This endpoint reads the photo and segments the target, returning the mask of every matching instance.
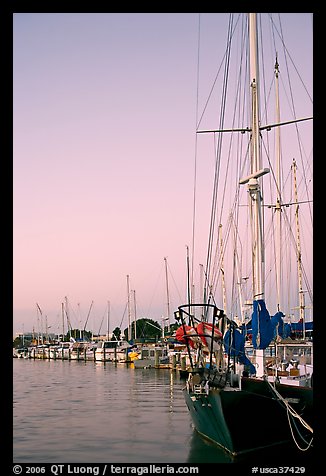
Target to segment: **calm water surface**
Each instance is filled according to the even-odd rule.
[[[185,382],[179,378],[178,374],[168,369],[135,369],[123,364],[50,360],[13,359],[13,395],[14,399],[13,422],[13,462],[18,463],[199,463],[233,463],[224,452],[207,442],[194,431],[182,392]],[[252,462],[265,461],[275,461],[283,454],[274,449],[264,454],[250,456]],[[304,455],[294,451],[289,454],[288,464],[304,464]],[[247,424],[254,424],[252,410]]]
[[[115,463],[183,463],[198,458],[202,461],[221,462],[229,461],[224,453],[203,441],[201,437],[194,433],[190,418],[182,394],[184,383],[175,372],[165,369],[134,369],[121,364],[94,362],[80,362],[14,359],[13,366],[14,371],[13,386],[14,406],[13,437],[14,462],[83,463]],[[202,449],[206,452],[203,458]]]

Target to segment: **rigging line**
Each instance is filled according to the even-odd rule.
[[[309,182],[309,180],[306,180],[306,172],[304,172],[301,177],[300,180],[297,180],[298,193],[302,188],[304,188],[307,195],[307,200],[305,201],[298,201],[298,203],[313,203],[313,199],[309,199],[309,193],[307,193],[307,189]],[[307,165],[308,168],[309,166],[309,164],[305,164]],[[294,161],[296,160],[294,159],[293,159]],[[292,164],[293,166],[293,161]],[[292,166],[291,169],[292,171]]]
[[[126,303],[122,318],[120,324],[119,328],[121,329],[121,328],[125,315],[127,309],[128,303]]]
[[[264,118],[264,123],[268,125],[270,121],[268,115],[269,108],[267,106],[270,100],[272,89],[275,82],[275,74],[273,75],[273,79],[270,84],[269,88],[267,93],[267,88],[265,78],[265,73],[264,75],[263,88],[264,92],[263,96],[264,102],[264,111],[261,112],[261,117]],[[269,138],[270,138],[269,134],[266,134],[266,143],[267,141],[266,150],[267,150],[266,155],[269,156],[270,144]],[[260,128],[260,131],[264,129],[266,129],[270,130],[269,127],[271,126],[265,126]],[[260,132],[260,136],[263,143],[263,137],[261,133]],[[262,62],[264,64],[263,59]]]
[[[219,279],[223,271],[221,264],[224,257],[226,253],[227,248],[227,244],[229,241],[229,237],[231,233],[232,229],[232,223],[236,228],[234,217],[234,212],[232,207],[232,209],[227,222],[226,233],[223,239],[223,249],[216,248],[215,259],[214,258],[213,269],[211,275],[211,280],[210,289],[213,296],[217,293],[217,287],[219,283]],[[233,206],[236,211],[236,199]]]
[[[308,198],[309,200],[310,196],[308,188],[308,182],[306,174],[306,169],[303,162],[303,157],[301,144],[298,128],[296,124],[296,130],[298,139],[300,155],[301,163],[303,172],[303,176],[301,180],[304,180],[304,184],[307,198]],[[308,206],[311,222],[312,223],[313,223],[312,210],[312,208],[310,204]]]
[[[296,114],[293,93],[290,78],[288,62],[288,58],[290,59],[307,94],[311,101],[313,102],[311,97],[307,90],[297,69],[293,61],[292,60],[291,56],[285,46],[283,37],[282,26],[281,21],[280,24],[281,36],[280,36],[283,46],[284,50],[288,55],[284,54],[285,58],[285,62],[288,82],[293,114],[296,118]],[[305,172],[305,168],[303,162],[303,158],[301,142],[299,139],[300,136],[298,126],[296,123],[295,125],[298,141],[298,145],[300,153],[300,157],[304,175],[305,179],[305,183],[307,183]],[[312,217],[312,212],[310,206],[309,208],[310,213]],[[306,187],[307,196],[309,197],[308,190]],[[276,27],[276,31],[278,31]]]
[[[238,185],[237,191],[233,205],[227,221],[226,231],[225,235],[223,239],[223,247],[221,251],[218,246],[216,246],[215,259],[214,259],[211,281],[211,287],[213,294],[216,294],[217,287],[222,270],[221,269],[221,264],[226,252],[227,244],[229,241],[229,237],[232,229],[232,225],[235,221],[234,216],[237,210],[238,194],[239,194],[240,186]]]
[[[299,254],[298,249],[295,238],[294,233],[292,229],[290,220],[286,208],[284,211],[284,220],[286,221],[288,229],[289,236],[293,247],[295,251],[296,257],[298,259],[300,258],[301,262],[302,272],[304,276],[305,283],[307,287],[308,291],[311,300],[312,302],[312,294],[310,286],[308,282],[307,274],[306,273],[304,264],[301,259],[302,257],[302,252],[299,257]]]
[[[206,110],[211,97],[216,83],[222,67],[224,63],[226,57],[228,53],[228,49],[229,47],[227,44],[227,47],[215,77],[213,84],[209,93],[201,115],[199,121],[198,121],[196,130],[198,130]],[[234,29],[231,33],[230,38],[229,35],[229,29],[228,32],[228,41],[232,42],[231,41],[240,17],[240,15],[239,15],[235,23]],[[233,18],[233,13],[232,16]]]
[[[312,305],[313,303],[313,296],[311,286],[310,286],[308,278],[304,264],[303,264],[301,260],[301,270],[304,280],[305,286],[306,284],[307,292],[308,292],[311,303]]]
[[[94,301],[92,301],[89,309],[87,317],[85,323],[83,330],[85,333],[87,323],[89,318],[90,314]]]
[[[290,223],[288,215],[287,217],[286,209],[285,211],[283,207],[284,217],[284,219],[288,221],[287,222],[289,228],[290,236],[292,239],[292,244],[294,241],[294,248],[296,252],[298,259],[298,252],[293,232]],[[276,186],[277,187],[279,196],[283,196],[281,194],[281,190],[279,190],[274,173],[269,157],[267,150],[265,149],[269,165],[270,165],[271,175]],[[307,280],[306,282],[307,277],[306,273],[305,276],[305,284],[309,289],[309,285]],[[281,199],[281,205],[285,205]],[[263,140],[262,143],[265,148],[265,144]],[[301,261],[301,265],[303,269],[303,264]],[[309,294],[310,296],[310,290],[309,292],[308,290]]]
[[[197,134],[195,134],[195,145],[194,168],[194,175],[193,198],[193,214],[192,221],[193,219],[192,228],[192,247],[191,254],[192,252],[191,271],[191,284],[194,285],[194,268],[195,246],[195,237],[196,215],[196,199],[197,177],[197,157],[198,145]],[[198,21],[198,39],[197,62],[197,80],[196,103],[196,116],[195,120],[197,125],[198,120],[199,98],[199,73],[200,67],[199,69],[200,61],[200,46],[201,28],[200,30],[201,22],[201,17],[199,12]]]
[[[303,175],[302,180],[304,180],[305,189],[306,195],[309,199],[310,196],[308,188],[308,182],[306,174],[306,168],[303,159],[303,155],[301,139],[300,137],[298,125],[299,124],[295,123],[295,126],[298,144],[300,160],[302,165]],[[311,222],[313,221],[312,214],[312,209],[310,205],[308,207],[311,220]]]
[[[268,110],[267,103],[267,92],[266,94],[267,88],[266,83],[267,83],[266,79],[265,68],[264,56],[265,56],[264,50],[263,31],[261,17],[261,15],[258,15],[259,22],[260,42],[260,48],[259,52],[261,60],[261,64],[262,72],[260,75],[261,81],[260,79],[261,88],[263,92],[264,103],[265,111],[266,122],[268,125],[267,114]],[[262,118],[262,111],[260,111],[260,114]]]
[[[275,394],[275,395],[280,403],[283,403],[286,409],[292,436],[298,448],[304,451],[305,449],[302,448],[298,445],[293,433],[290,418],[292,416],[294,425],[295,426],[300,437],[306,442],[302,435],[300,433],[298,429],[295,424],[295,420],[294,419],[298,419],[304,428],[306,428],[309,432],[313,434],[313,428],[294,410],[286,399],[277,391],[276,387],[271,384],[271,383],[267,381],[268,384],[270,388]],[[310,446],[313,440],[313,438],[309,443],[308,447]]]
[[[272,213],[271,221],[268,229],[266,233],[266,238],[270,233],[270,237],[272,252],[272,257],[271,262],[269,265],[270,269],[266,276],[265,281],[267,287],[267,283],[271,277],[274,277],[274,282],[271,281],[270,288],[274,290],[277,286],[277,281],[283,279],[283,268],[281,271],[281,276],[278,275],[277,264],[276,260],[274,258],[277,254],[276,249],[277,245],[275,233],[275,224],[274,220],[276,215]],[[282,285],[279,297],[277,294],[275,299],[276,307],[279,311],[281,305],[284,301],[284,288]],[[285,253],[280,255],[285,257],[289,255]],[[272,268],[275,269],[272,274]],[[279,303],[278,297],[281,299]],[[283,257],[282,262],[285,261]],[[284,243],[282,241],[281,245]],[[284,307],[282,305],[282,310]]]
[[[289,218],[287,211],[283,208],[284,215],[284,219],[286,223],[288,232],[292,246],[295,251],[296,255],[296,258],[299,259],[298,251],[296,242],[293,231],[292,232],[291,221]],[[303,265],[302,259],[301,261],[302,272],[304,279],[304,280],[311,302],[313,301],[312,296],[312,292],[307,275],[304,264]],[[271,233],[274,237],[273,230],[274,230],[273,226],[271,224],[271,229],[272,229]],[[291,275],[291,272],[288,268],[289,273],[288,275],[289,279]],[[281,204],[284,207],[285,204],[281,202]],[[274,238],[272,239],[272,240],[274,244]],[[300,257],[301,258],[302,258],[302,252]],[[286,256],[286,253],[283,255]],[[289,305],[288,303],[288,307],[290,307]],[[295,202],[292,203],[295,204]],[[268,206],[271,207],[273,206]],[[273,217],[272,220],[273,222]]]
[[[238,177],[242,177],[245,173],[245,169],[248,159],[250,148],[250,139],[248,142],[244,154],[241,153],[244,138],[243,133],[240,137],[240,141],[237,142],[237,161],[236,170],[238,170]],[[240,210],[239,206],[240,198],[240,194],[244,190],[240,188],[237,178],[237,187],[235,188],[236,192],[234,198],[234,202],[232,207],[231,218],[233,221],[235,230],[238,230],[240,215]],[[246,115],[246,103],[245,99],[242,102],[242,112],[240,107],[238,113],[239,115],[239,124],[244,124]],[[241,44],[243,45],[243,52],[247,51],[245,46],[246,30],[246,20],[243,24],[242,40]],[[241,57],[243,61],[241,59],[241,64],[244,63],[244,74],[248,73],[248,54],[243,57],[241,52]],[[241,94],[245,98],[246,96],[246,92],[245,87],[246,81],[242,82],[239,88],[243,87]],[[234,245],[233,245],[236,250],[238,245],[236,240],[240,239],[238,231],[237,234],[234,238]],[[239,81],[242,73],[240,69],[239,74]],[[240,249],[242,250],[241,240],[240,241]],[[243,161],[241,161],[241,157],[243,154]],[[242,260],[242,252],[241,250],[241,262]],[[227,242],[228,238],[226,238],[225,243]],[[237,259],[239,260],[239,256]],[[240,91],[239,96],[240,98]]]
[[[239,209],[238,205],[240,197],[240,192],[244,189],[240,188],[239,182],[237,184],[236,191],[234,196],[234,200],[232,205],[227,223],[226,232],[224,240],[224,247],[223,256],[225,252],[227,244],[229,240],[229,236],[231,231],[232,221],[237,230],[238,229],[239,213]],[[220,269],[218,269],[218,273],[214,275],[214,269],[212,273],[211,284],[212,291],[215,295],[217,287],[220,274]],[[244,172],[244,167],[246,162],[245,159],[240,171],[240,176],[243,176]],[[244,157],[247,157],[249,152],[250,144],[248,143],[246,152]],[[239,238],[239,232],[238,234],[238,240]],[[216,269],[216,266],[213,268]]]
[[[225,236],[223,238],[223,247],[221,251],[217,245],[215,248],[215,256],[212,269],[211,276],[211,288],[215,295],[221,272],[221,263],[225,256],[227,247],[227,243],[229,242],[229,238],[232,228],[232,223],[235,222],[234,217],[238,209],[237,205],[239,198],[239,193],[240,189],[239,184],[235,196],[234,201],[230,212],[228,217]]]
[[[215,223],[216,213],[217,192],[218,188],[218,180],[220,168],[220,158],[222,139],[223,134],[219,134],[217,147],[216,152],[215,170],[214,179],[213,194],[211,211],[211,215],[209,237],[207,256],[207,264],[206,268],[209,276],[210,274],[211,260],[213,241]],[[231,33],[233,19],[233,15],[231,13],[229,19],[228,31],[227,52],[224,70],[224,74],[222,90],[222,100],[220,112],[220,126],[223,126],[224,120],[226,102],[227,82],[229,70],[230,53],[231,49],[230,47],[231,43],[229,37]],[[214,135],[214,141],[215,139],[215,133]]]
[[[209,282],[208,276],[205,270],[203,270],[204,274],[205,282],[206,283],[205,286],[207,285],[207,287],[209,290],[207,305],[211,303],[211,300],[216,307],[217,305],[214,296],[213,292],[212,291],[212,287]]]
[[[181,300],[181,295],[176,283],[176,282],[172,273],[170,264],[168,263],[167,262],[167,267],[169,272],[169,276],[171,277],[174,284],[179,297],[180,302],[182,299]]]
[[[292,416],[292,423],[291,425],[291,415],[287,407],[287,415],[289,426],[291,433],[291,435],[295,444],[300,451],[306,451],[312,446],[313,440],[313,436],[309,442],[308,442],[300,432]],[[307,446],[304,448],[300,446],[294,434],[292,424],[293,424],[298,434],[301,439]]]
[[[291,406],[282,396],[276,389],[274,381],[274,387],[269,381],[270,387],[274,392],[278,402],[283,405],[286,411],[290,430],[293,440],[299,450],[304,451],[308,450],[312,444],[313,440],[313,435],[309,443],[301,433],[295,421],[296,417],[298,419],[304,428],[305,428],[313,434],[313,430]],[[294,434],[293,427],[296,429],[298,435],[301,439],[307,446],[304,448],[300,446]]]
[[[221,202],[220,207],[220,215],[218,223],[222,223],[222,215],[224,207],[227,185],[227,178],[231,161],[231,152],[233,140],[233,133],[230,139],[228,156],[225,174],[224,186],[223,189]],[[240,102],[239,97],[240,99],[242,80],[241,82],[242,74],[242,67],[240,66],[236,91],[234,111],[233,114],[232,125],[234,125],[237,112],[237,110],[240,115],[240,110],[238,110],[237,105]],[[240,65],[242,65],[243,60],[244,48],[242,48],[240,56]],[[241,136],[240,140],[242,143],[243,137]],[[239,154],[236,154],[237,158],[239,157]],[[236,186],[238,181],[236,177]],[[241,112],[244,113],[244,111]]]
[[[266,146],[264,141],[262,137],[261,140],[262,138],[261,142],[265,151],[270,171],[271,181],[273,178],[273,185],[275,186],[277,193],[278,196],[282,198],[282,192],[277,182],[275,175],[273,166],[270,159],[269,151]],[[282,206],[282,199],[280,203]]]
[[[104,319],[105,316],[107,311],[107,307],[104,311],[101,321],[99,330],[98,331],[98,335],[100,335],[100,333]]]
[[[234,296],[233,301],[234,312],[237,313],[237,306],[240,311],[240,315],[242,316],[243,311],[241,302],[243,294],[242,287],[242,268],[243,270],[242,261],[243,247],[242,242],[239,231],[238,224],[232,216],[233,240],[233,254],[234,258],[233,279],[233,292],[232,290]]]
[[[301,82],[303,87],[305,90],[311,102],[313,104],[313,100],[307,88],[304,83],[300,74],[288,50],[285,45],[281,20],[279,15],[280,31],[278,29],[271,15],[269,14],[268,14],[270,18],[271,22],[281,41],[283,48],[284,52],[288,54],[284,54],[285,58],[289,58]]]
[[[290,59],[302,83],[303,84],[302,80],[299,74],[297,69],[294,64],[289,53],[286,48],[283,36],[280,14],[278,14],[278,20],[280,27],[280,34],[273,19],[271,14],[269,14],[271,24],[271,28],[274,46],[275,54],[277,54],[276,48],[275,31],[278,35],[280,37],[283,48],[283,54],[284,54],[287,73],[289,87],[291,95],[292,109],[295,118],[296,117],[295,112],[293,97],[290,78],[288,65],[287,58],[291,58]],[[298,128],[296,125],[296,129],[298,140],[298,144],[300,152],[301,161],[303,165],[302,145],[300,139]],[[307,196],[309,197],[309,193],[307,187],[307,182],[306,177],[304,172],[305,179],[306,189]],[[303,85],[308,95],[311,100],[311,98],[304,84]],[[282,124],[292,123],[292,121],[288,121]],[[297,121],[305,120],[310,118],[298,120]],[[309,208],[310,213],[311,215],[311,208]],[[282,75],[281,80],[282,82]]]

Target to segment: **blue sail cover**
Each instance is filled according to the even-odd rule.
[[[252,344],[255,349],[264,349],[268,347],[274,336],[274,330],[276,326],[277,320],[273,322],[272,321],[264,300],[253,300],[252,326]]]
[[[279,311],[275,315],[271,317],[271,322],[273,330],[273,338],[279,336],[283,339],[284,338],[291,337],[291,334],[303,332],[303,324],[301,321],[294,323],[284,323],[282,318],[286,315]],[[246,324],[242,324],[240,327],[241,331],[246,335],[252,337],[253,330],[252,329],[252,322],[251,320]],[[313,332],[313,321],[309,321],[305,323],[305,332]]]
[[[233,329],[231,332],[229,328],[224,336],[223,342],[225,350],[228,353],[230,349],[231,355],[237,356],[240,363],[245,365],[249,367],[249,371],[251,374],[255,374],[256,370],[254,366],[249,359],[245,354],[245,338],[238,329]]]
[[[284,322],[282,318],[285,316],[281,311],[279,311],[271,318],[271,322],[274,329],[274,332],[273,337],[279,336],[282,338],[286,338],[290,336],[291,330],[291,325]]]
[[[284,323],[283,319],[284,315],[280,310],[275,315],[271,317],[266,307],[264,300],[253,301],[253,310],[251,323],[252,329],[252,342],[255,349],[266,349],[274,337],[280,336],[281,338],[285,338],[289,336],[291,332],[291,325]]]
[[[300,319],[300,321],[291,324],[290,327],[291,331],[296,332],[303,332],[303,323]],[[309,322],[305,322],[305,330],[308,331],[313,331],[313,322],[311,321],[307,321]]]

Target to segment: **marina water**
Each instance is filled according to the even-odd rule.
[[[223,451],[206,441],[194,431],[182,392],[185,383],[176,372],[169,369],[135,369],[123,364],[53,360],[13,359],[13,462],[18,463],[193,463],[233,463]],[[294,451],[281,453],[279,449],[274,449],[266,455],[255,455],[253,461],[277,460],[282,454],[289,464],[297,465],[309,464],[301,453]],[[248,425],[253,422],[248,411]]]

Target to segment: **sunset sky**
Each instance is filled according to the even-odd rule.
[[[167,257],[170,306],[171,313],[186,300],[187,280],[187,246],[191,247],[196,117],[199,13],[15,13],[13,17],[14,32],[13,43],[13,133],[13,224],[14,332],[29,331],[37,327],[37,303],[42,310],[51,332],[61,332],[61,304],[67,296],[72,312],[72,324],[82,328],[92,302],[88,328],[106,333],[106,324],[101,325],[110,301],[111,330],[116,326],[126,327],[127,275],[136,300],[137,317],[147,317],[159,321],[167,312],[167,302],[164,258]],[[203,107],[225,48],[228,13],[201,13],[201,68],[199,90],[199,109]],[[284,33],[291,41],[291,56],[303,75],[302,79],[312,95],[312,48],[313,22],[311,13],[282,13]],[[195,264],[205,262],[207,223],[200,231],[204,241]],[[211,191],[202,186],[201,206],[209,212]],[[297,117],[312,113],[305,106]],[[217,120],[208,127],[217,127]]]

